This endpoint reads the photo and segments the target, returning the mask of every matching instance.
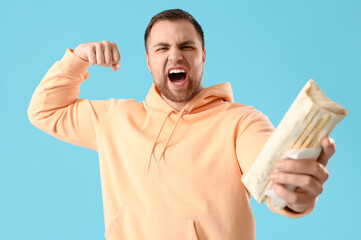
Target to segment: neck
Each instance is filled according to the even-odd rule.
[[[180,112],[183,107],[188,103],[188,101],[180,102],[175,102],[171,100],[170,100],[167,98],[162,94],[161,95],[165,102],[171,106],[173,108],[179,112]]]

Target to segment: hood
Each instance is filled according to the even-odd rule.
[[[158,111],[164,114],[164,118],[154,139],[152,146],[150,150],[150,154],[147,166],[146,174],[148,175],[149,170],[152,159],[154,156],[154,150],[158,139],[163,129],[165,123],[169,118],[169,116],[173,113],[178,115],[177,119],[162,150],[159,160],[159,162],[162,158],[169,142],[172,136],[175,131],[178,124],[184,115],[188,114],[192,114],[204,111],[218,106],[226,102],[234,102],[233,95],[230,82],[226,82],[209,87],[203,89],[179,111],[175,109],[168,104],[164,100],[161,96],[160,92],[153,83],[146,98],[145,102],[150,108]]]

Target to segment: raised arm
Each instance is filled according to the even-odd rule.
[[[27,111],[30,122],[36,127],[53,136],[63,141],[80,146],[92,149],[97,151],[96,134],[97,130],[113,111],[116,108],[126,101],[113,99],[107,100],[96,100],[78,99],[80,84],[89,77],[88,67],[93,64],[110,67],[115,71],[120,68],[120,56],[116,44],[106,41],[101,42],[87,43],[79,45],[74,51],[68,48],[62,59],[54,64],[49,70],[34,92]]]

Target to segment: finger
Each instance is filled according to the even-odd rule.
[[[116,43],[112,42],[112,50],[113,58],[114,62],[118,63],[121,59],[119,51],[117,46]]]
[[[326,167],[317,161],[315,161],[304,159],[283,159],[285,160],[280,160],[276,162],[275,169],[278,172],[282,172],[298,174],[304,174],[309,175],[313,177],[323,183],[328,179],[329,175],[328,171],[327,171]]]
[[[295,192],[290,191],[283,186],[279,184],[274,183],[272,187],[275,192],[277,196],[286,201],[288,206],[290,206],[293,210],[298,211],[304,211],[309,206],[312,204],[315,198],[311,196],[304,192],[299,191],[295,191]]]
[[[108,66],[111,66],[112,62],[113,64],[112,54],[112,50],[110,46],[109,42],[105,42],[104,47],[104,54],[105,60],[104,64]]]
[[[91,46],[88,53],[88,60],[91,65],[92,65],[96,64],[97,60],[96,59],[96,53],[95,46]]]
[[[270,179],[271,179],[273,183],[281,184],[285,184],[292,185],[298,187],[302,189],[302,191],[308,192],[310,196],[315,197],[321,194],[323,190],[322,184],[318,180],[313,177],[309,175],[298,174],[294,174],[278,172],[276,173],[271,174]]]
[[[327,165],[328,161],[332,156],[335,152],[336,150],[335,145],[335,141],[327,136],[322,139],[322,151],[318,159],[318,162],[325,166]]]
[[[98,65],[102,65],[104,62],[104,50],[102,44],[98,43],[95,45],[96,51],[96,55],[97,63]]]

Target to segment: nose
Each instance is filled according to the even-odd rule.
[[[182,53],[179,49],[175,48],[171,48],[173,49],[170,49],[168,58],[169,60],[170,61],[177,62],[182,60],[183,58]]]

